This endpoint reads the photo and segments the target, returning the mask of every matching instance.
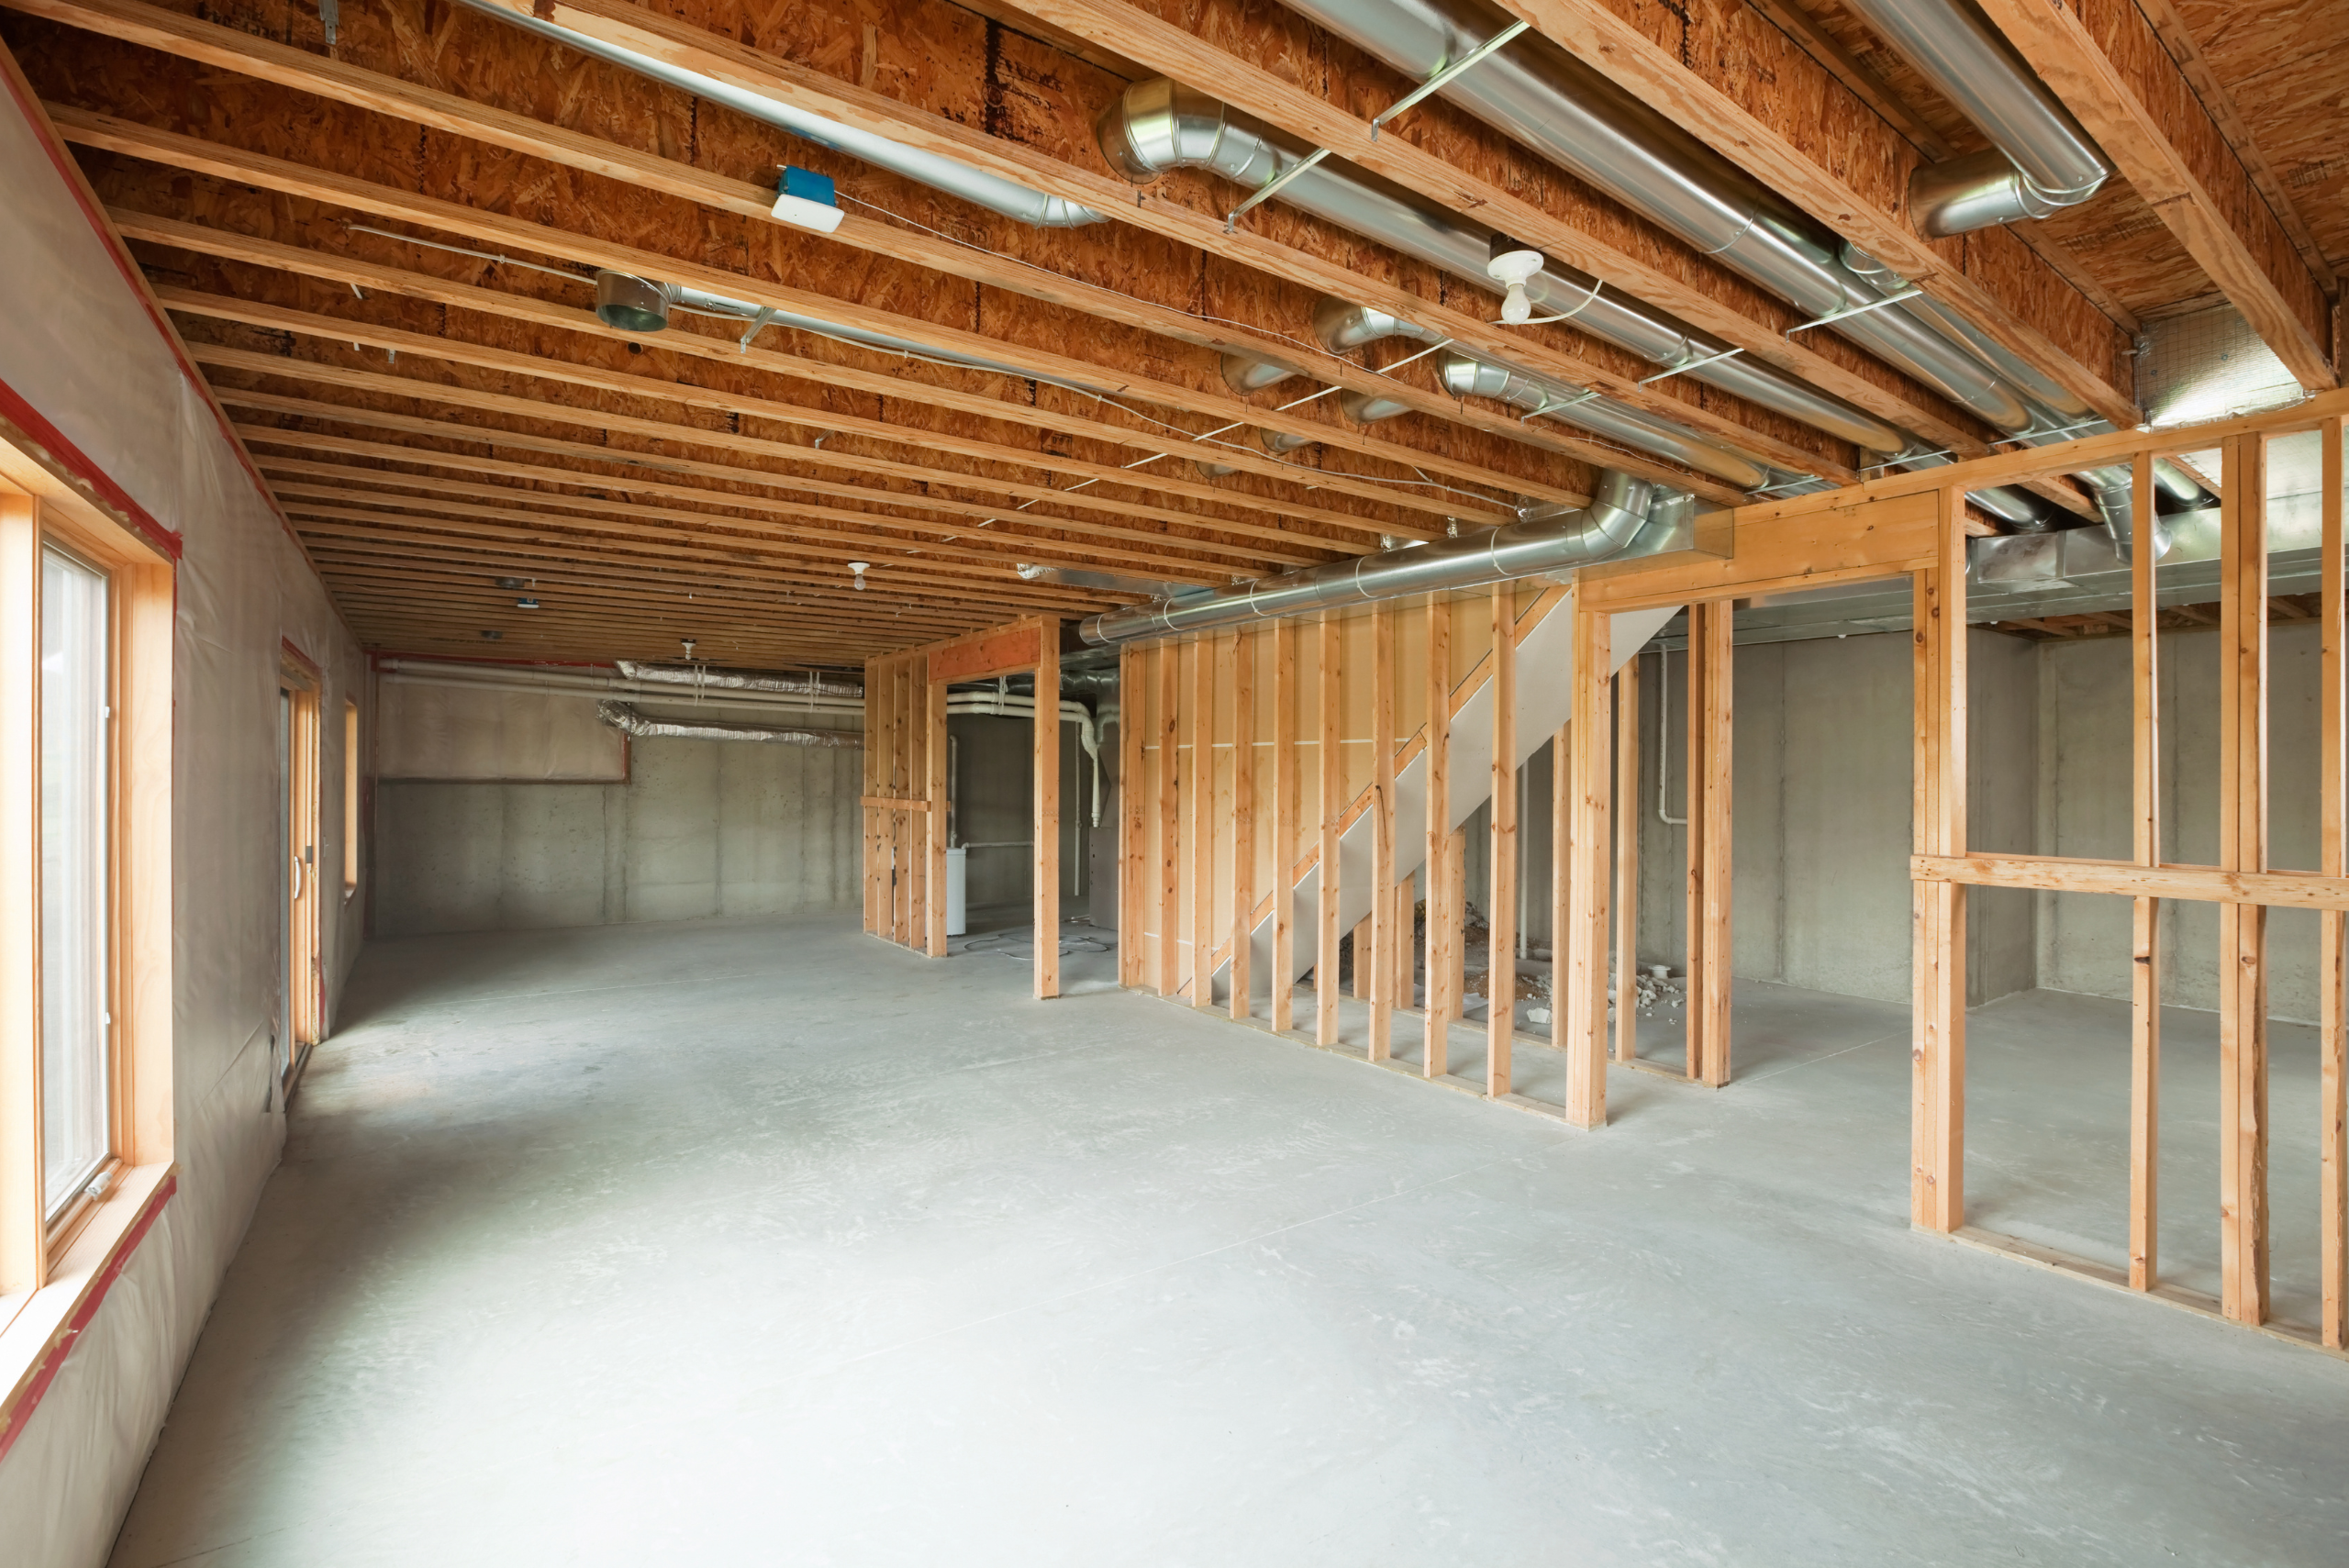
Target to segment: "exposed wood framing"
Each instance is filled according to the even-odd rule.
[[[2349,912],[2336,909],[2321,912],[2319,963],[2321,1342],[2331,1349],[2349,1349]],[[2321,616],[2320,809],[2321,873],[2328,877],[2349,879],[2349,604],[2344,603],[2349,561],[2343,528],[2344,421],[2337,415],[2319,424],[2322,506],[2320,567],[2323,582]]]
[[[1452,636],[1453,601],[1447,593],[1429,595],[1425,673],[1425,706],[1428,716],[1425,746],[1426,812],[1424,862],[1426,995],[1422,1073],[1431,1080],[1448,1075],[1448,1025],[1459,1003],[1459,951],[1464,914],[1450,867],[1451,821]]]
[[[1150,753],[1145,707],[1150,689],[1149,669],[1156,652],[1130,644],[1119,650],[1119,764],[1116,778],[1119,805],[1119,973],[1120,986],[1138,989],[1145,984],[1146,932],[1154,929],[1148,897],[1150,858],[1147,812]]]
[[[1356,947],[1356,973],[1370,975],[1368,1059],[1384,1062],[1391,1053],[1392,1025],[1397,990],[1396,969],[1408,940],[1397,931],[1395,823],[1396,729],[1396,621],[1394,601],[1380,601],[1372,607],[1372,925],[1369,954]]]
[[[2118,384],[2127,343],[2084,298],[2063,323],[2030,319],[1920,238],[1902,216],[1908,174],[1922,159],[1891,127],[1866,114],[1837,116],[1836,131],[1869,150],[1862,157],[1839,140],[1830,165],[1806,150],[1819,130],[1820,97],[1845,91],[1814,61],[1780,38],[1767,90],[1760,92],[1745,51],[1694,50],[1685,59],[1658,46],[1599,0],[1500,0],[1501,6],[1660,112],[1951,308],[2117,425],[2132,428],[2141,420],[2132,397]],[[2009,291],[2043,295],[2044,263],[2026,251],[2006,257]],[[1810,91],[1791,91],[1788,77],[1816,72]],[[1767,29],[1768,22],[1755,14],[1726,24]]]
[[[2132,901],[2132,1070],[2129,1221],[2129,1283],[2133,1289],[2151,1291],[2158,1279],[2158,1173],[2160,1062],[2161,1059],[2159,899],[2140,895]],[[2160,861],[2159,655],[2154,550],[2140,548],[2132,560],[2132,784],[2134,857],[2138,865],[2151,867]],[[2143,541],[2155,538],[2154,457],[2142,452],[2132,466],[2132,538]]]
[[[1346,805],[1342,755],[1341,661],[1343,627],[1335,611],[1324,611],[1319,623],[1317,644],[1317,807],[1319,826],[1317,958],[1315,971],[1316,1040],[1324,1047],[1337,1044],[1340,1037],[1340,950],[1341,936],[1339,908],[1341,822]]]
[[[1230,908],[1230,1011],[1234,1019],[1249,1018],[1251,1009],[1252,929],[1255,906],[1254,875],[1256,859],[1254,765],[1256,632],[1245,627],[1233,634],[1232,695],[1232,885]]]
[[[1614,1010],[1613,1059],[1626,1062],[1637,1060],[1639,882],[1641,809],[1640,659],[1628,659],[1616,677],[1615,866]],[[1557,795],[1568,804],[1562,811],[1571,828],[1572,779],[1568,735],[1562,734],[1554,762]],[[1553,953],[1561,952],[1571,916],[1566,881],[1557,880],[1558,916],[1553,924]]]
[[[1913,1020],[1911,1220],[1923,1229],[1953,1233],[1964,1221],[1965,1031],[1966,888],[1954,883],[1919,882],[1916,890]],[[1920,855],[1963,856],[1966,846],[1966,713],[1965,567],[1963,491],[1953,485],[1938,493],[1936,555],[1932,564],[1914,575],[1913,617],[1915,660],[1913,821]]]
[[[2228,901],[2219,905],[2220,1137],[2222,1309],[2231,1319],[2255,1325],[2266,1321],[2269,1303],[2266,909],[2259,905]],[[2267,871],[2266,440],[2256,433],[2231,438],[2225,449],[2221,533],[2220,862],[2222,870],[2255,873]]]
[[[1496,1098],[1510,1095],[1516,996],[1517,900],[1519,868],[1518,797],[1516,755],[1517,626],[1515,584],[1496,584],[1490,595],[1492,645],[1492,744],[1487,926],[1488,929],[1486,1093]]]
[[[1216,667],[1222,658],[1221,639],[1212,634],[1202,636],[1192,644],[1192,686],[1186,705],[1190,751],[1188,811],[1184,834],[1190,867],[1191,953],[1189,971],[1192,1006],[1198,1009],[1212,1008],[1216,947],[1215,840],[1218,823],[1215,755]]]
[[[1060,995],[1060,761],[1061,757],[1060,675],[1060,626],[1056,620],[1045,619],[1037,623],[1033,721],[1032,779],[1034,871],[1034,995],[1041,1000]]]
[[[1611,791],[1610,616],[1578,602],[1575,607],[1573,692],[1566,763],[1561,771],[1573,795],[1573,853],[1567,863],[1569,892],[1564,929],[1553,936],[1553,952],[1564,958],[1563,973],[1553,981],[1554,1037],[1566,1060],[1565,1117],[1575,1126],[1596,1129],[1607,1121],[1608,902],[1609,873],[1608,845]]]
[[[1159,644],[1152,651],[1157,675],[1157,702],[1154,718],[1157,749],[1156,875],[1152,884],[1154,929],[1157,933],[1156,987],[1161,996],[1174,997],[1180,989],[1179,957],[1181,922],[1179,800],[1192,769],[1180,756],[1180,661],[1184,645],[1171,641]]]
[[[1293,618],[1275,619],[1270,629],[1275,679],[1274,724],[1274,802],[1270,1026],[1278,1034],[1293,1028],[1294,981],[1296,973],[1295,889],[1300,798],[1297,665],[1299,628]]]
[[[1688,954],[1686,1074],[1690,1080],[1718,1088],[1728,1081],[1731,1067],[1732,743],[1733,604],[1718,601],[1689,606],[1687,737],[1687,786],[1688,852],[1687,914]],[[1621,808],[1636,810],[1628,799]]]
[[[2024,55],[2200,266],[2304,387],[2316,391],[2339,384],[2332,360],[2333,305],[2237,155],[2140,9],[2123,0],[2084,0],[2085,17],[2041,0],[1983,0],[1984,10]]]

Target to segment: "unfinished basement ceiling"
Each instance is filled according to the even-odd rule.
[[[1499,228],[1719,346],[1940,450],[1984,452],[2003,431],[1743,276],[1437,95],[1366,137],[1415,82],[1290,9],[1223,1],[1034,0],[1027,10],[907,0],[749,11],[725,0],[646,12],[621,0],[557,0],[536,12],[1016,181],[1100,221],[1031,225],[446,0],[377,0],[341,8],[332,45],[308,6],[1,0],[0,28],[360,639],[373,650],[547,660],[700,657],[735,664],[839,665],[1023,614],[1076,617],[1145,597],[1099,583],[1218,584],[1512,519],[1519,506],[1583,503],[1612,466],[1734,503],[1746,490],[1518,405],[1446,393],[1426,337],[1509,362],[1816,485],[1851,483],[1881,454],[1563,322],[1505,326],[1497,292],[1275,198],[1226,221],[1246,191],[1213,171],[1181,168],[1137,189],[1104,161],[1096,123],[1137,82],[1163,72],[1466,222]],[[1901,218],[1911,168],[1987,143],[1838,0],[1664,8],[1529,0],[1508,9],[1756,173],[1748,123],[1784,139],[1769,183],[1822,235],[1821,204],[1843,203],[1838,226],[2097,418],[2139,420],[2132,353],[2146,319],[2235,301],[2262,335],[2332,342],[2333,259],[2349,240],[2334,153],[2349,18],[2305,6],[2088,4],[2083,25],[2180,128],[2174,133],[2291,318],[2275,327],[2237,274],[2217,279],[2121,168],[2092,198],[2043,221],[1925,242]],[[677,311],[655,336],[605,328],[591,312],[598,267],[792,312],[798,326]],[[1426,331],[1331,351],[1314,339],[1316,307],[1330,295],[1407,317]],[[768,216],[785,163],[837,181],[840,224],[824,235]],[[1227,354],[1291,373],[1252,395],[1226,382]],[[2043,482],[2041,502],[2087,516],[2075,485]],[[1357,394],[1391,400],[1393,417],[1356,423]],[[2282,343],[2302,387],[2332,375]]]

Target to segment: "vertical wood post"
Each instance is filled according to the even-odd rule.
[[[2334,1349],[2349,1348],[2349,1017],[2343,985],[2349,985],[2349,912],[2328,910],[2320,913],[2320,1255],[2322,1344]],[[2349,653],[2349,606],[2344,606],[2343,473],[2343,420],[2338,415],[2321,423],[2321,872],[2327,876],[2349,876],[2349,681],[2344,681],[2343,660]]]
[[[1691,777],[1699,785],[1690,813],[1691,833],[1701,833],[1702,874],[1699,895],[1692,904],[1692,940],[1701,944],[1701,962],[1690,987],[1688,1006],[1693,1029],[1687,1072],[1691,1079],[1717,1088],[1728,1083],[1731,1071],[1732,959],[1733,700],[1733,606],[1724,601],[1705,606],[1701,649],[1692,638],[1692,671],[1700,661],[1704,668],[1702,706],[1691,704],[1692,733],[1701,729],[1701,771],[1692,765]]]
[[[947,956],[947,892],[949,715],[947,683],[929,679],[927,656],[924,657],[924,677],[927,775],[924,793],[930,806],[922,824],[926,851],[928,896],[925,910],[925,947],[928,956],[938,958]]]
[[[1274,736],[1273,925],[1270,1021],[1275,1032],[1286,1032],[1293,1027],[1293,989],[1295,975],[1295,867],[1297,858],[1299,807],[1297,684],[1297,625],[1291,617],[1275,619],[1271,631],[1275,676]]]
[[[1447,1001],[1444,1016],[1447,1021],[1464,1018],[1464,926],[1466,906],[1465,882],[1467,853],[1467,834],[1464,823],[1447,835],[1444,843],[1443,874],[1444,896],[1451,917],[1446,951],[1446,971],[1443,982]]]
[[[1351,936],[1354,962],[1352,994],[1356,1000],[1369,1000],[1375,982],[1372,956],[1375,915],[1375,911],[1364,914],[1353,929]]]
[[[1425,691],[1427,713],[1425,760],[1427,817],[1425,828],[1426,945],[1427,986],[1422,1075],[1432,1079],[1448,1073],[1447,1022],[1457,1005],[1456,956],[1461,921],[1449,873],[1452,625],[1452,604],[1449,595],[1439,593],[1429,595]]]
[[[900,945],[910,945],[914,890],[909,843],[909,813],[894,807],[887,813],[892,872],[890,939]],[[911,661],[902,655],[892,660],[892,717],[888,796],[900,800],[911,793],[911,727],[908,721],[911,694]]]
[[[1244,628],[1234,633],[1232,816],[1233,828],[1230,999],[1230,1016],[1236,1019],[1250,1017],[1251,1005],[1255,856],[1254,789],[1254,670],[1257,637],[1253,631]]]
[[[885,661],[876,658],[866,661],[864,684],[864,741],[862,797],[868,799],[879,795],[883,754],[885,745]],[[863,850],[861,875],[863,929],[867,934],[878,934],[880,929],[878,811],[866,805],[862,807]]]
[[[1216,922],[1215,877],[1215,667],[1219,660],[1218,638],[1211,632],[1201,635],[1196,644],[1188,717],[1191,743],[1192,806],[1186,825],[1191,884],[1191,1005],[1199,1009],[1211,1008]]]
[[[1386,1061],[1391,1053],[1391,1030],[1397,992],[1396,969],[1405,939],[1397,930],[1395,847],[1396,615],[1393,601],[1379,601],[1372,608],[1373,661],[1372,740],[1373,773],[1370,806],[1372,832],[1372,895],[1368,1060]],[[1364,954],[1356,949],[1357,973],[1363,973]]]
[[[1156,871],[1153,891],[1157,938],[1156,988],[1160,995],[1171,998],[1179,993],[1179,937],[1181,925],[1179,795],[1189,770],[1180,760],[1180,663],[1182,645],[1169,639],[1156,648],[1157,705],[1153,724],[1159,756]]]
[[[1966,889],[1953,882],[1918,883],[1914,895],[1916,941],[1912,1068],[1912,1224],[1950,1232],[1964,1225],[1965,950]],[[1965,496],[1954,487],[1940,491],[1935,565],[1917,574],[1913,606],[1916,681],[1914,705],[1915,839],[1920,854],[1956,855],[1965,853],[1967,684],[1966,677]]]
[[[1060,995],[1059,940],[1060,913],[1060,622],[1046,617],[1038,623],[1039,661],[1036,667],[1033,714],[1033,799],[1035,996],[1042,1000]]]
[[[1573,838],[1579,851],[1570,861],[1564,984],[1556,999],[1556,1042],[1566,1058],[1566,1119],[1577,1126],[1595,1129],[1607,1122],[1606,1073],[1609,867],[1602,849],[1609,841],[1611,787],[1610,691],[1611,617],[1604,612],[1588,612],[1574,605],[1573,700],[1568,749],[1573,795]]]
[[[2129,1283],[2132,1289],[2150,1291],[2158,1281],[2158,1148],[2161,1037],[2160,1001],[2159,899],[2140,896],[2132,901],[2132,1062],[2129,1224]],[[2154,866],[2160,858],[2158,605],[2155,591],[2154,458],[2142,451],[2134,460],[2132,473],[2132,620],[2133,853],[2138,865]]]
[[[2266,982],[2265,958],[2266,912],[2260,906],[2221,902],[2219,906],[2220,940],[2221,1300],[2224,1316],[2254,1326],[2266,1321],[2268,1304]],[[2221,517],[2221,867],[2237,871],[2266,870],[2266,831],[2265,436],[2255,432],[2226,441]]]
[[[1119,816],[1119,966],[1120,985],[1137,989],[1144,984],[1146,900],[1144,880],[1149,859],[1146,835],[1145,722],[1148,652],[1131,645],[1120,649],[1119,702],[1119,762],[1118,780]]]
[[[1493,642],[1490,864],[1487,922],[1488,931],[1486,1094],[1497,1098],[1511,1093],[1514,1011],[1518,858],[1518,794],[1516,783],[1516,628],[1514,583],[1503,582],[1491,589],[1490,606]]]
[[[1614,1021],[1613,1053],[1616,1061],[1629,1062],[1637,1059],[1638,939],[1641,802],[1640,660],[1636,655],[1626,661],[1616,678],[1616,774],[1614,793],[1615,864]],[[1560,744],[1555,767],[1558,787],[1570,817],[1573,794],[1567,745]],[[1553,930],[1553,992],[1564,971],[1564,936],[1571,915],[1562,913]],[[1564,912],[1570,901],[1562,884],[1557,901]]]
[[[1340,949],[1341,938],[1339,912],[1340,857],[1340,820],[1344,808],[1340,672],[1342,626],[1334,611],[1325,612],[1319,624],[1317,654],[1317,711],[1319,833],[1317,959],[1316,963],[1316,1039],[1323,1046],[1336,1045],[1340,1037]]]
[[[906,946],[927,952],[930,923],[930,823],[926,813],[902,811],[907,874]],[[930,710],[927,653],[906,656],[906,730],[907,766],[906,794],[908,798],[928,796],[930,770]]]

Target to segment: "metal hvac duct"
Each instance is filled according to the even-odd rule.
[[[1747,490],[1773,484],[1775,471],[1759,460],[1717,442],[1700,439],[1671,422],[1593,396],[1584,390],[1457,351],[1442,357],[1438,372],[1444,390],[1455,397],[1480,396],[1495,398],[1535,415],[1571,421],[1629,445],[1653,451]]]
[[[1912,177],[1909,196],[1910,218],[1928,236],[1945,237],[2027,218],[2038,219],[2088,200],[2112,173],[2110,165],[2075,118],[2043,84],[2003,37],[1965,0],[1849,0],[1850,7],[1994,143],[1993,150],[1920,168]]]
[[[755,333],[772,324],[882,352],[924,359],[957,367],[1062,386],[1097,396],[1108,395],[1111,390],[1038,372],[1015,364],[956,352],[920,342],[718,295],[677,284],[651,280],[607,269],[596,272],[596,315],[606,325],[624,331],[648,333],[665,329],[672,308],[745,322],[752,330],[743,339],[745,349]]]
[[[1211,96],[1161,78],[1134,84],[1103,114],[1097,128],[1105,157],[1122,175],[1140,183],[1176,168],[1208,168],[1250,189],[1260,189],[1310,151]],[[1364,172],[1326,160],[1284,183],[1277,199],[1419,259],[1487,291],[1500,292],[1486,268],[1494,233]],[[1531,302],[1547,314],[1570,318],[1576,328],[1670,370],[1725,352],[1726,345],[1694,332],[1658,310],[1553,261],[1525,284]],[[1910,447],[1911,438],[1877,418],[1759,362],[1741,356],[1696,366],[1687,375],[1866,449],[1889,455]],[[1290,373],[1256,361],[1264,386]],[[1391,323],[1395,318],[1364,307],[1341,306]]]
[[[777,695],[835,697],[863,701],[863,683],[828,677],[815,672],[779,673],[697,665],[669,665],[621,660],[615,662],[622,676],[640,684],[687,687],[696,692],[754,692]]]
[[[1527,33],[1444,85],[1442,95],[1815,317],[1881,304],[1887,295],[1841,262],[1835,241],[1701,142],[1538,34]],[[1480,0],[1286,0],[1290,6],[1415,80],[1423,80],[1511,25]],[[2017,388],[1897,306],[1843,317],[1832,328],[2003,430],[2030,429],[2034,416]]]
[[[597,703],[597,715],[604,723],[636,738],[758,741],[821,748],[862,749],[865,741],[862,730],[833,730],[792,728],[703,721],[679,721],[655,718],[643,715],[628,703],[607,699]]]
[[[1569,569],[1620,552],[1652,523],[1675,523],[1693,502],[1686,494],[1611,469],[1600,474],[1598,495],[1586,509],[1550,508],[1498,528],[1401,548],[1147,605],[1097,614],[1080,624],[1081,636],[1091,645],[1108,646],[1364,603],[1472,587]]]
[[[1058,196],[1049,195],[958,161],[850,127],[723,81],[688,70],[490,0],[459,0],[470,8],[573,50],[696,95],[1019,221],[1040,227],[1072,227],[1103,221],[1103,215]]]

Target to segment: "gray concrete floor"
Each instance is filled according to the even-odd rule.
[[[2349,1363],[1907,1229],[1908,1053],[1903,1009],[1760,984],[1738,988],[1739,1084],[1714,1094],[1616,1069],[1613,1126],[1595,1135],[1109,987],[1111,955],[1071,952],[1072,998],[1029,1002],[1026,966],[985,952],[931,964],[821,919],[387,940],[364,954],[340,1034],[321,1048],[295,1102],[292,1141],[203,1338],[113,1561],[118,1565],[1050,1564],[2337,1564],[2349,1560],[2349,1503],[2340,1484]],[[2111,1240],[2111,1005],[2032,995],[1976,1014],[1974,1183],[1997,1222]],[[1536,1093],[1553,1098],[1550,1053],[1520,1048]],[[2186,1118],[2195,1051],[2172,1036]]]

